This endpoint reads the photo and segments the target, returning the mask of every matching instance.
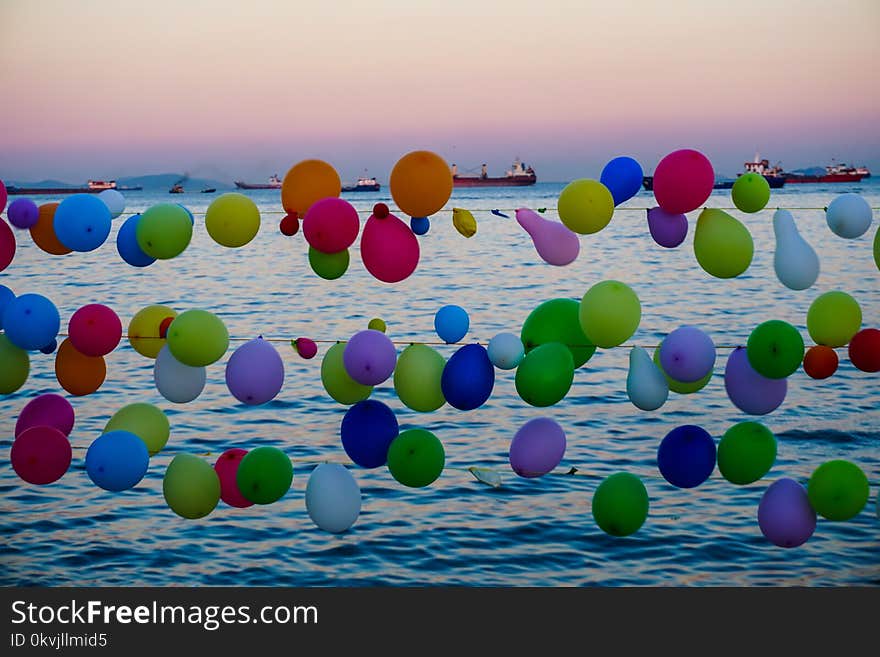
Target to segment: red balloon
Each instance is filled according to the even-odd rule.
[[[711,194],[714,184],[715,173],[710,162],[699,150],[683,149],[671,153],[664,157],[657,166],[653,178],[653,190],[658,205],[669,214],[683,214],[697,209],[702,206]]]
[[[282,233],[287,236],[293,236],[299,231],[300,223],[295,213],[285,216],[280,223],[280,229]]]
[[[50,426],[59,430],[68,437],[75,423],[75,416],[73,407],[63,396],[53,393],[47,393],[35,397],[26,404],[20,413],[16,423],[14,435],[18,436],[28,429],[37,426]]]
[[[40,485],[49,484],[61,478],[68,471],[72,458],[72,448],[66,436],[57,428],[45,426],[35,426],[24,431],[14,440],[11,451],[11,463],[18,476],[29,483]]]
[[[294,346],[298,354],[304,359],[312,359],[317,353],[317,345],[313,340],[306,338],[297,338],[294,342]]]
[[[309,208],[302,222],[302,228],[304,236],[309,245],[323,253],[335,253],[347,249],[354,243],[360,229],[360,222],[357,210],[349,203],[343,199],[330,197],[317,201]]]
[[[7,268],[13,260],[16,249],[16,242],[14,234],[8,224],[0,217],[0,272]]]
[[[369,273],[379,280],[388,283],[394,283],[404,280],[414,272],[418,264],[420,254],[418,241],[411,228],[393,214],[382,217],[375,213],[369,217],[364,228],[360,243],[360,249],[363,263]]]
[[[69,339],[78,352],[86,356],[95,357],[107,355],[115,349],[122,337],[122,324],[120,319],[114,311],[108,307],[100,304],[89,304],[78,309],[71,318],[69,324]]]
[[[880,329],[869,328],[862,330],[855,334],[851,340],[848,347],[850,360],[855,367],[862,371],[871,373],[880,372]]]
[[[2,180],[0,180],[0,213],[5,209],[8,197],[6,188]]]
[[[215,471],[220,481],[221,489],[221,499],[228,505],[239,508],[246,508],[254,504],[242,495],[237,484],[237,471],[241,461],[248,452],[239,448],[232,448],[221,454],[214,466]]]
[[[837,354],[833,348],[823,345],[815,345],[808,350],[804,358],[803,365],[804,370],[808,375],[814,379],[824,379],[833,375],[837,371],[839,360]]]

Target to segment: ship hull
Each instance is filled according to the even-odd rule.
[[[786,182],[786,178],[779,176],[763,176],[772,189],[778,189],[784,186]],[[731,189],[733,185],[734,181],[720,181],[713,184],[713,189]],[[643,176],[643,188],[648,191],[653,191],[653,176]]]
[[[280,189],[282,185],[262,184],[256,184],[248,183],[240,181],[235,181],[236,187],[240,189]]]
[[[466,177],[453,176],[453,183],[454,187],[495,187],[518,186],[527,186],[536,184],[536,176],[512,176],[492,178]]]
[[[378,183],[374,185],[365,185],[343,186],[341,189],[342,192],[375,192],[380,191],[381,187]]]
[[[852,183],[859,182],[865,177],[861,174],[831,174],[820,176],[797,176],[791,175],[786,177],[785,180],[788,183]]]
[[[99,189],[81,188],[25,188],[10,186],[7,190],[8,195],[54,195],[88,193],[97,194],[104,190]]]

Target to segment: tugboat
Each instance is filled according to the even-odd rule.
[[[527,186],[536,184],[536,174],[532,167],[526,165],[516,158],[511,168],[502,177],[489,177],[486,163],[482,164],[481,174],[458,174],[456,163],[452,165],[453,186],[458,187],[489,187],[512,186]]]
[[[342,192],[372,192],[379,191],[381,187],[380,185],[374,177],[359,177],[357,181],[354,185],[344,185],[340,188]]]
[[[277,174],[270,176],[268,183],[248,183],[241,181],[233,181],[237,188],[244,189],[280,189],[282,185],[282,181]]]
[[[168,193],[175,194],[180,194],[184,193],[183,183],[188,179],[188,174],[186,174],[174,183],[170,189]]]

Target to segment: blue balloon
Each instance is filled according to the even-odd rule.
[[[194,226],[194,216],[192,212],[182,204],[177,204],[186,211]]]
[[[643,186],[643,169],[637,161],[630,157],[622,156],[613,159],[604,167],[600,177],[600,182],[608,188],[611,193],[616,206],[635,196]]]
[[[50,343],[39,349],[41,352],[48,355],[54,353],[57,348],[57,339],[53,339]]]
[[[94,441],[88,449],[85,462],[88,475],[96,485],[106,490],[116,492],[133,488],[144,476],[149,466],[149,452],[143,440],[133,433],[121,430],[104,433]]]
[[[411,229],[415,235],[424,235],[429,231],[430,225],[430,220],[426,217],[412,217],[410,221]]]
[[[385,465],[390,444],[399,434],[398,422],[392,410],[383,403],[375,400],[365,400],[356,403],[346,412],[341,424],[342,443],[346,453],[356,464],[366,468],[377,468]]]
[[[700,427],[693,425],[684,425],[676,428],[667,434],[660,444],[657,455],[658,467],[663,477],[671,484],[680,488],[694,488],[707,480],[715,468],[716,460],[716,446],[710,434]]]
[[[462,339],[467,333],[469,326],[469,317],[466,311],[462,308],[456,305],[446,305],[439,309],[435,315],[434,322],[435,331],[441,339],[448,344],[456,343]]]
[[[5,311],[10,302],[14,300],[15,296],[11,289],[3,285],[0,285],[0,329],[3,329],[3,319]]]
[[[57,337],[60,327],[60,315],[55,305],[46,297],[36,294],[24,294],[9,302],[3,315],[3,327],[6,335],[13,344],[26,351],[35,351],[47,346]]]
[[[111,230],[112,218],[110,211],[105,203],[97,197],[90,194],[75,194],[62,201],[56,210],[54,217],[54,230],[59,242],[69,249],[80,252],[87,252],[99,248],[106,240]]]
[[[447,362],[441,375],[441,389],[445,398],[450,405],[460,410],[466,411],[475,409],[483,405],[490,397],[494,387],[495,370],[485,348],[479,344],[469,344],[458,349]]]
[[[136,236],[137,226],[141,216],[140,214],[135,214],[126,219],[118,231],[116,241],[119,254],[125,262],[135,267],[145,267],[154,263],[155,259],[143,252],[139,245]]]

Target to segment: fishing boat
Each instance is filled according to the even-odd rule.
[[[482,164],[480,174],[459,174],[456,163],[452,165],[453,186],[458,187],[490,187],[513,186],[527,186],[536,184],[536,175],[532,167],[526,165],[516,158],[511,168],[501,177],[489,177],[486,163]]]
[[[201,193],[214,193],[216,192],[216,188],[207,188],[201,190]]]
[[[277,174],[269,176],[268,183],[249,183],[241,181],[233,181],[237,188],[244,189],[280,189],[282,185],[282,181]]]
[[[54,195],[88,193],[99,193],[106,190],[112,189],[120,191],[137,191],[142,189],[142,186],[119,187],[115,180],[106,181],[100,180],[88,180],[86,186],[52,187],[20,187],[9,185],[6,192],[10,195]]]
[[[341,189],[342,192],[372,192],[379,191],[381,187],[380,185],[374,177],[358,177],[356,184],[343,185]]]

